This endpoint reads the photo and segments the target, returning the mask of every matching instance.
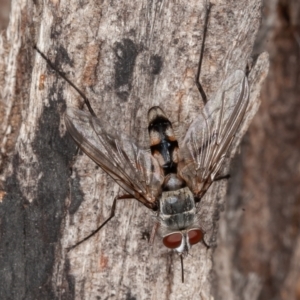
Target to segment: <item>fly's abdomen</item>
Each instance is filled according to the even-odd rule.
[[[178,155],[178,143],[174,134],[173,128],[171,123],[161,108],[157,106],[150,108],[148,115],[148,121],[149,123],[148,130],[150,138],[150,147],[152,155],[157,159],[160,165],[163,169],[165,175],[172,173],[177,173]]]

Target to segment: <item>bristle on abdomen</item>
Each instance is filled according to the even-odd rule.
[[[178,155],[178,143],[173,130],[171,123],[161,108],[157,106],[151,108],[148,112],[148,124],[149,122],[148,130],[150,138],[150,147],[152,155],[156,158],[163,169],[165,174],[166,175],[170,173],[177,173]]]

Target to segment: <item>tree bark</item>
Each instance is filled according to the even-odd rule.
[[[300,197],[299,184],[300,180],[299,165],[299,138],[300,118],[299,113],[300,85],[300,4],[297,0],[264,1],[263,22],[256,43],[255,52],[261,53],[262,48],[270,53],[270,71],[261,93],[262,104],[242,144],[241,153],[235,161],[231,179],[225,213],[220,221],[219,242],[214,257],[218,299],[270,299],[295,300],[300,299],[299,279],[300,275],[299,213]]]
[[[206,1],[98,1],[53,1],[48,2],[13,0],[9,27],[1,36],[0,52],[2,99],[1,104],[1,202],[0,206],[1,226],[1,253],[0,294],[3,299],[210,299],[219,292],[213,289],[212,258],[217,229],[216,216],[224,203],[227,182],[215,182],[200,203],[200,212],[206,232],[205,241],[212,246],[208,249],[203,245],[192,248],[191,255],[184,260],[186,282],[181,284],[181,270],[178,256],[164,248],[159,237],[150,246],[147,239],[153,224],[152,213],[134,200],[119,201],[115,218],[97,234],[70,252],[66,249],[85,237],[108,217],[114,196],[122,192],[116,184],[85,155],[76,155],[76,146],[65,130],[63,114],[67,106],[81,107],[83,101],[77,93],[53,71],[33,49],[35,44],[86,94],[98,115],[104,114],[115,127],[139,139],[143,145],[147,122],[147,110],[156,104],[162,107],[178,129],[179,136],[204,107],[194,82],[198,64],[206,9]],[[238,69],[245,70],[249,63],[261,16],[261,1],[213,1],[206,38],[201,81],[210,101],[225,76]],[[259,105],[259,91],[268,69],[268,55],[262,54],[250,64],[249,82],[251,89],[250,102],[246,117],[236,137],[230,154],[232,158],[240,141]]]

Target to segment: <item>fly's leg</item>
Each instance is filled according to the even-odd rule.
[[[64,73],[58,70],[57,68],[43,52],[35,45],[33,47],[41,56],[47,63],[50,67],[52,69],[68,83],[74,88],[83,99],[88,109],[92,116],[96,117],[96,115],[93,109],[92,108],[89,100],[81,90],[66,77]],[[72,173],[73,166],[76,160],[77,154],[78,156],[79,150],[80,148],[77,146],[76,152],[73,159],[72,160],[69,167]]]
[[[83,92],[74,84],[65,76],[63,72],[59,71],[56,67],[46,56],[35,44],[33,48],[42,56],[42,57],[53,70],[59,74],[59,76],[60,76],[74,88],[83,99],[88,109],[92,116],[96,117],[96,115],[90,104],[90,102]]]
[[[225,179],[229,179],[230,178],[230,174],[226,174],[228,175],[222,175],[215,178],[214,181],[217,181]]]
[[[68,248],[68,252],[69,251],[73,249],[81,244],[93,236],[103,228],[115,215],[116,206],[117,200],[132,199],[134,198],[130,195],[121,195],[123,196],[118,196],[114,198],[113,204],[112,206],[110,215],[99,227],[86,237],[85,238],[74,245]]]
[[[203,58],[204,52],[205,42],[208,25],[210,11],[212,6],[210,2],[209,4],[208,2],[206,10],[205,22],[203,32],[203,36],[202,43],[201,47],[200,54],[199,62],[197,72],[195,79],[195,82],[201,96],[204,103],[205,105],[207,102],[207,97],[203,88],[200,82],[200,76]]]
[[[183,259],[183,255],[180,255],[181,267],[181,273],[182,283],[184,283],[184,268]]]

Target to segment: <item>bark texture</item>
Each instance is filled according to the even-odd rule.
[[[218,240],[219,244],[214,256],[215,268],[218,283],[216,288],[218,299],[289,299],[293,300],[300,299],[299,279],[300,275],[300,239],[299,235],[300,209],[300,191],[299,187],[300,177],[299,131],[300,127],[300,90],[300,3],[296,0],[264,1],[263,20],[256,44],[255,52],[260,53],[263,49],[268,51],[270,55],[270,71],[261,93],[262,104],[242,144],[241,153],[236,159],[234,164],[225,213],[221,221]]]
[[[212,285],[216,278],[212,272],[212,257],[217,231],[217,216],[223,206],[227,183],[223,181],[215,183],[200,203],[200,212],[206,232],[205,240],[213,247],[206,249],[203,244],[192,248],[191,255],[185,259],[185,284],[181,283],[180,261],[177,255],[164,248],[159,237],[150,246],[147,239],[153,224],[151,212],[134,200],[128,200],[118,203],[116,216],[102,231],[80,246],[68,252],[67,248],[86,236],[108,217],[113,199],[120,191],[119,187],[85,155],[75,156],[77,147],[65,131],[63,116],[66,106],[82,107],[82,100],[76,92],[58,76],[31,47],[36,44],[89,98],[96,113],[105,114],[114,126],[136,137],[144,144],[148,109],[155,104],[162,107],[178,129],[179,136],[204,106],[194,83],[198,64],[206,7],[206,1],[75,1],[53,0],[49,2],[14,0],[12,4],[10,22],[0,41],[1,127],[1,173],[0,192],[1,244],[0,299],[212,299],[213,295],[221,295],[225,285]],[[261,18],[261,0],[221,1],[215,0],[211,11],[205,47],[201,81],[210,101],[225,76],[238,69],[247,70]],[[264,53],[252,62],[249,75],[251,90],[249,110],[235,141],[229,156],[233,157],[239,143],[258,107],[260,87],[268,71],[268,55]]]

